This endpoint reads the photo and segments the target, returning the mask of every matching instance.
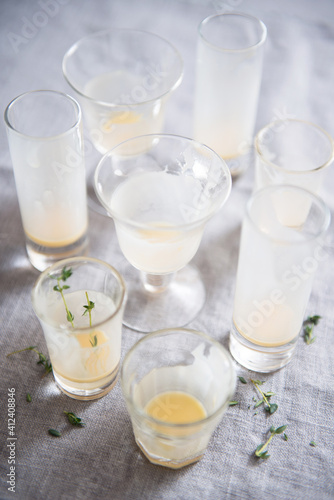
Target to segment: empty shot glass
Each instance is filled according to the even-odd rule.
[[[204,454],[212,434],[221,420],[235,389],[235,372],[231,357],[221,344],[201,332],[186,329],[176,328],[150,333],[136,343],[125,356],[121,371],[121,385],[131,419],[135,438],[138,446],[151,463],[177,469],[199,460]]]
[[[102,397],[113,388],[118,378],[121,350],[122,320],[126,299],[126,289],[122,276],[109,264],[94,258],[79,257],[60,261],[43,272],[37,280],[32,291],[32,304],[43,330],[52,366],[54,378],[58,386],[66,395],[78,400],[90,400]]]
[[[259,189],[268,185],[287,184],[299,186],[317,194],[321,192],[326,167],[332,165],[334,157],[334,143],[332,137],[323,129],[312,123],[296,119],[284,119],[271,122],[259,131],[255,138],[255,152],[256,156],[255,171],[255,189]]]
[[[81,113],[78,103],[71,97],[59,92],[48,90],[27,92],[14,99],[5,109],[5,120],[20,210],[26,241],[26,250],[33,266],[42,271],[54,262],[63,258],[84,254],[87,247],[87,231],[88,221],[86,195],[86,176],[84,162],[81,128]]]
[[[262,21],[250,15],[238,13],[225,13],[211,16],[202,21],[199,27],[197,50],[195,99],[194,104],[194,138],[215,150],[227,163],[233,176],[237,176],[245,170],[250,162],[253,142],[253,134],[257,112],[262,75],[263,55],[267,32],[266,27]]]
[[[306,190],[293,186],[283,185],[266,187],[255,192],[248,203],[242,227],[232,325],[230,333],[230,352],[239,364],[251,370],[258,372],[271,372],[283,367],[291,360],[296,348],[312,288],[313,280],[319,264],[327,257],[324,248],[324,235],[330,223],[330,210],[320,198]]]

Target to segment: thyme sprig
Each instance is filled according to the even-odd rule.
[[[275,427],[271,425],[270,432],[270,436],[267,441],[263,444],[260,444],[256,449],[254,453],[257,458],[260,458],[264,460],[269,458],[270,456],[267,449],[269,444],[274,436],[274,435],[283,433],[287,427],[287,425],[283,425],[275,429]]]
[[[314,328],[319,322],[322,316],[316,315],[312,316],[309,316],[303,323],[304,341],[309,345],[316,341],[316,336],[313,336],[313,332]]]
[[[254,385],[256,388],[260,393],[262,397],[262,399],[257,401],[254,406],[254,408],[256,408],[262,404],[264,404],[264,406],[265,410],[271,414],[275,413],[278,409],[278,405],[275,403],[271,403],[267,400],[272,396],[276,394],[270,391],[266,392],[262,391],[259,386],[263,384],[264,384],[264,382],[259,380],[250,379],[250,380]]]
[[[14,354],[20,353],[26,351],[32,351],[38,354],[39,358],[39,359],[36,364],[40,364],[44,366],[45,372],[43,376],[44,376],[52,371],[52,365],[48,358],[42,353],[38,351],[36,346],[29,346],[29,347],[11,352],[11,353],[7,354],[7,358],[8,357]]]
[[[62,270],[62,272],[60,276],[59,277],[52,275],[49,276],[53,279],[56,279],[58,284],[53,287],[53,290],[60,293],[65,306],[67,317],[67,319],[71,324],[74,329],[74,317],[67,305],[64,294],[63,295],[63,290],[68,289],[71,287],[65,284],[62,287],[60,281],[66,282],[66,281],[72,274],[72,268],[66,269],[66,265]]]
[[[87,314],[88,311],[89,315],[89,324],[90,328],[92,326],[92,322],[91,313],[92,309],[95,307],[95,303],[89,300],[88,294],[87,290],[85,293],[88,305],[85,305],[83,306],[85,310],[83,314],[83,316]]]

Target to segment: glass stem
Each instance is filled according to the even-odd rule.
[[[173,278],[173,273],[161,275],[155,274],[151,274],[142,272],[142,279],[145,290],[151,293],[161,293],[165,291],[168,287]]]

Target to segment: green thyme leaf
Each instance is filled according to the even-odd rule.
[[[304,324],[311,324],[309,323],[316,325],[318,324],[321,318],[321,316],[319,315],[315,315],[313,316],[309,316],[304,322]]]
[[[70,423],[75,426],[85,426],[85,424],[83,423],[81,418],[76,416],[73,412],[69,412],[65,411],[63,412],[67,415],[69,423]]]
[[[230,401],[229,404],[229,406],[235,406],[236,405],[240,403],[237,401]]]
[[[281,426],[277,428],[276,427],[275,434],[280,434],[284,432],[287,427],[287,425],[282,425],[284,426]]]
[[[265,392],[264,395],[268,398],[269,398],[274,395],[276,394],[270,391],[269,392]]]
[[[57,430],[53,429],[49,429],[48,431],[50,435],[57,437],[60,437],[61,435],[61,433]]]
[[[269,411],[270,414],[272,414],[276,412],[278,408],[278,405],[274,403],[270,403],[268,407],[265,407],[266,412],[267,411]]]
[[[247,382],[244,377],[240,376],[238,377],[241,383],[246,384],[247,384]]]
[[[32,400],[32,398],[29,392],[28,394],[27,392],[26,396],[26,400],[27,402],[31,402]]]
[[[90,335],[90,339],[89,340],[92,347],[96,347],[98,343],[97,335],[94,335],[93,339]]]

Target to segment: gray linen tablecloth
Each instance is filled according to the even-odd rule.
[[[260,408],[256,416],[253,407],[254,387],[238,383],[235,398],[240,404],[229,408],[211,440],[204,458],[196,464],[177,471],[151,465],[136,447],[129,419],[119,385],[107,396],[95,402],[80,402],[69,399],[58,390],[51,375],[42,378],[33,352],[6,358],[8,352],[35,344],[45,353],[46,349],[41,328],[31,306],[30,291],[38,275],[27,259],[4,123],[0,128],[0,352],[1,436],[0,497],[27,499],[202,499],[334,499],[333,420],[334,394],[333,365],[333,282],[333,222],[327,240],[327,259],[319,267],[307,313],[322,315],[322,320],[316,329],[317,341],[309,346],[301,339],[293,362],[277,373],[260,377],[273,392],[280,409],[270,417]],[[66,49],[83,35],[109,27],[122,27],[142,29],[159,34],[170,40],[179,49],[185,62],[184,81],[169,101],[165,132],[191,136],[195,54],[197,26],[203,18],[216,12],[241,11],[261,17],[268,29],[263,81],[256,126],[257,130],[273,118],[296,117],[316,122],[334,136],[334,0],[309,1],[239,0],[141,0],[42,0],[38,1],[0,0],[1,110],[14,97],[28,90],[44,88],[56,89],[73,94],[62,77],[61,62]],[[253,167],[234,184],[228,204],[210,222],[199,250],[192,263],[201,270],[207,291],[207,301],[199,316],[188,326],[204,331],[227,346],[232,309],[241,221],[253,184]],[[117,266],[123,263],[111,219],[97,213],[91,200],[89,236],[91,241],[90,254]],[[8,490],[9,464],[7,394],[12,387],[16,390],[15,493]],[[264,441],[271,424],[277,427],[287,423],[288,441],[277,435],[270,444],[270,459],[261,463],[254,456],[254,449]],[[334,167],[328,170],[323,196],[333,212]],[[100,155],[87,147],[87,168],[88,190],[92,194],[91,175]],[[72,427],[64,420],[63,410],[73,411],[87,423],[84,429]],[[122,356],[142,335],[123,328]],[[61,439],[52,438],[47,432],[50,427],[63,431]],[[237,366],[238,376],[260,378]],[[46,3],[49,7],[48,19],[38,14]],[[26,392],[32,394],[32,403],[26,402]]]

